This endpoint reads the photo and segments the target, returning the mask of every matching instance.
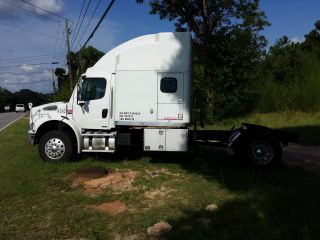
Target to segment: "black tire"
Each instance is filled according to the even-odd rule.
[[[74,150],[71,138],[68,134],[60,131],[50,131],[42,136],[39,142],[39,154],[43,161],[48,162],[63,162],[68,161],[72,158],[73,154],[73,150]]]
[[[276,166],[281,162],[282,154],[282,148],[279,142],[271,139],[265,138],[257,138],[255,139],[251,139],[246,141],[242,143],[237,144],[233,149],[235,154],[238,159],[244,160],[255,166],[259,168],[268,168]]]

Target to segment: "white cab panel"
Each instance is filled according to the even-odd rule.
[[[157,114],[157,81],[156,83],[157,74],[152,71],[116,71],[116,108],[115,120],[124,123],[133,124],[138,124],[144,122],[155,122]]]
[[[85,76],[98,76],[107,78],[109,81],[109,76],[113,75],[115,84],[113,97],[108,98],[108,101],[113,103],[108,106],[114,114],[114,118],[108,121],[108,129],[117,126],[149,126],[184,127],[190,122],[191,76],[191,59],[192,53],[191,34],[186,32],[178,32],[174,33],[164,33],[152,34],[139,37],[124,43],[113,49],[107,53],[92,67],[87,69]],[[161,91],[161,79],[164,77],[177,79],[177,91],[169,93]],[[111,88],[107,94],[111,95]]]
[[[93,88],[95,94],[102,95],[97,97],[97,99],[91,99],[85,100],[82,106],[77,104],[77,98],[76,89],[73,95],[73,113],[72,115],[73,119],[81,129],[109,129],[110,111],[110,83],[107,79],[99,77],[93,77],[89,76],[85,81],[91,82],[95,79],[97,79],[105,81],[105,88],[98,86],[95,88]],[[102,113],[104,110],[108,112],[105,118]],[[85,91],[85,87],[83,84],[83,91]],[[88,91],[89,93],[89,88]]]
[[[172,151],[183,152],[187,151],[188,147],[188,129],[144,129],[144,150],[147,151]]]
[[[165,133],[165,129],[144,129],[144,150],[147,151],[165,151],[166,138]]]
[[[183,110],[184,96],[184,84],[183,73],[158,73],[157,90],[158,104],[157,115],[157,119],[160,120],[170,121],[174,120],[179,121],[183,121],[183,116],[184,108]]]
[[[186,129],[166,129],[166,151],[187,151],[188,147],[188,130]]]

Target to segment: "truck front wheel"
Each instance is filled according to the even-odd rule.
[[[271,139],[265,139],[252,139],[245,142],[241,144],[234,148],[234,151],[237,157],[248,161],[254,165],[262,168],[274,166],[278,164],[281,160],[282,156],[282,149],[280,143]]]
[[[72,156],[73,152],[72,142],[70,136],[63,132],[57,131],[50,131],[42,136],[39,142],[39,153],[43,161],[50,162],[62,162],[70,160]]]

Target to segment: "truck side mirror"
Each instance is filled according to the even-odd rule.
[[[84,104],[84,101],[81,100],[81,83],[80,80],[77,84],[77,104],[81,106],[85,105]]]

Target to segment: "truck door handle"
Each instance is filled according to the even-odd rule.
[[[102,112],[102,118],[106,118],[108,114],[108,109],[103,109]]]

